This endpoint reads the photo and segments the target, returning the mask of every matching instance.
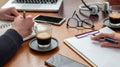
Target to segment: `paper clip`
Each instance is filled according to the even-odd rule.
[[[85,37],[89,35],[94,35],[100,32],[99,30],[94,30],[80,34],[75,35],[76,38],[81,38]]]

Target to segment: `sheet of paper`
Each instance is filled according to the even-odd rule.
[[[70,44],[69,45],[73,46],[76,50],[80,52],[84,55],[90,60],[94,63],[99,67],[120,67],[120,48],[113,48],[101,47],[99,43],[99,42],[94,41],[90,39],[90,36],[89,36],[82,38],[78,39],[75,37],[73,37],[63,40],[66,41]],[[100,29],[100,32],[109,33],[115,32],[114,31],[107,27]]]

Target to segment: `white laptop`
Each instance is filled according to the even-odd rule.
[[[29,11],[43,11],[52,12],[56,12],[60,9],[61,3],[62,5],[63,0],[9,0],[6,4],[2,6],[2,8],[15,7],[17,10],[22,11],[24,10]]]

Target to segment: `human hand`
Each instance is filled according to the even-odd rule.
[[[93,40],[101,42],[100,43],[102,47],[113,47],[120,48],[120,34],[118,33],[106,34],[108,33],[101,33],[99,34],[90,38]],[[100,40],[101,37],[106,37],[111,38],[118,41],[118,44],[114,44],[104,41],[98,41]]]
[[[10,21],[15,20],[13,19],[19,15],[17,11],[14,7],[9,7],[11,8],[0,9],[0,19],[3,20],[12,20]]]
[[[23,16],[19,15],[21,16],[16,17],[13,23],[12,28],[13,29],[15,30],[24,38],[31,34],[32,32],[32,28],[34,24],[33,19],[32,21],[32,16],[31,15],[27,16],[26,17],[24,20]]]

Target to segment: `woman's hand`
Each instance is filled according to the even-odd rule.
[[[102,47],[113,47],[120,48],[120,34],[118,33],[106,34],[108,33],[101,33],[95,36],[91,37],[92,40],[99,41]],[[106,37],[111,38],[119,42],[117,43],[119,44],[114,44],[104,41],[100,41],[101,36],[102,37]]]

